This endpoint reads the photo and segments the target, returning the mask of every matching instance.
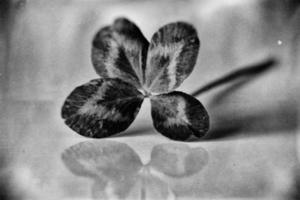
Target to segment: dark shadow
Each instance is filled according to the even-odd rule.
[[[152,134],[152,132],[150,131],[152,131],[156,132],[153,127],[149,126],[145,126],[143,127],[139,127],[131,130],[127,130],[118,134],[111,136],[109,137],[129,137],[141,135],[145,135]]]
[[[233,127],[228,126],[228,127],[217,128],[213,128],[210,130],[209,131],[206,136],[202,137],[203,138],[198,138],[193,136],[191,137],[187,140],[184,142],[195,142],[219,140],[227,140],[231,139],[238,134],[241,129],[238,127],[231,126]]]
[[[244,67],[240,67],[242,68],[228,74],[216,80],[211,82],[191,93],[192,96],[198,96],[205,92],[206,92],[217,87],[244,77],[252,78],[253,77],[269,70],[275,66],[276,66],[277,62],[278,61],[274,58],[270,58],[263,61],[263,62]]]
[[[211,107],[215,106],[220,105],[223,100],[227,99],[230,95],[234,93],[245,86],[247,85],[245,84],[252,82],[250,81],[254,79],[245,78],[241,78],[228,87],[216,94],[213,98],[209,103],[209,107]]]
[[[261,112],[249,113],[241,114],[239,115],[228,113],[217,116],[211,130],[210,130],[208,134],[204,139],[208,140],[213,139],[222,139],[234,137],[238,136],[251,137],[257,135],[278,134],[282,134],[283,130],[286,133],[292,133],[297,127],[297,110],[295,109],[296,105],[290,104],[285,106],[285,108],[276,108],[276,107],[266,110],[262,110]]]

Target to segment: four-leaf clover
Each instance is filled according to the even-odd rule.
[[[190,24],[183,22],[170,23],[160,28],[153,36],[149,43],[137,26],[126,18],[117,18],[112,25],[102,28],[95,36],[92,43],[92,62],[96,71],[101,78],[93,80],[74,89],[67,98],[62,108],[62,117],[71,129],[84,136],[98,138],[109,136],[126,130],[134,120],[144,99],[149,97],[151,102],[151,113],[155,129],[166,137],[176,140],[186,140],[192,136],[201,137],[205,135],[209,128],[209,116],[203,105],[195,98],[182,92],[174,91],[191,74],[196,62],[200,44],[195,28]]]

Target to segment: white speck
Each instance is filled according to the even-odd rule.
[[[278,45],[282,45],[284,43],[280,40],[278,40],[277,43]]]

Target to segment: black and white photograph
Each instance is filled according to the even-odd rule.
[[[300,200],[300,76],[300,0],[0,0],[0,200]]]

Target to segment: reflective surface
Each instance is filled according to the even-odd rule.
[[[107,140],[101,140],[103,141],[83,142],[76,144],[64,151],[62,158],[67,168],[75,175],[89,177],[94,183],[92,184],[91,195],[94,199],[175,199],[175,195],[167,180],[173,177],[175,182],[179,178],[189,177],[199,172],[208,162],[208,153],[202,148],[189,148],[188,145],[168,143],[154,146],[151,155],[151,160],[144,165],[139,158],[138,154],[126,144]]]
[[[187,1],[92,1],[84,2],[79,0],[61,1],[45,1],[27,0],[1,4],[0,55],[0,81],[1,115],[0,160],[1,166],[0,179],[2,199],[102,199],[104,185],[109,183],[109,178],[104,181],[93,177],[78,176],[71,172],[62,157],[67,150],[85,142],[96,144],[96,149],[105,148],[100,144],[105,143],[111,152],[125,145],[126,151],[120,150],[124,155],[127,151],[138,160],[137,169],[132,168],[131,184],[110,186],[108,188],[120,188],[127,198],[153,199],[169,197],[179,199],[297,199],[298,192],[296,176],[298,172],[297,150],[299,79],[299,18],[300,14],[297,1],[264,0],[248,1],[217,0]],[[157,133],[152,127],[150,116],[150,103],[145,101],[135,122],[124,133],[108,139],[96,141],[85,138],[75,133],[65,125],[60,116],[61,107],[68,94],[77,86],[97,76],[92,66],[90,54],[92,37],[99,28],[112,22],[114,17],[125,16],[137,23],[149,39],[156,30],[164,24],[178,20],[188,21],[197,28],[201,42],[199,57],[195,68],[191,75],[178,90],[190,93],[197,90],[207,83],[233,71],[273,58],[278,61],[274,67],[254,77],[245,77],[227,83],[215,89],[197,96],[208,110],[212,121],[208,138],[184,143],[171,141]],[[186,165],[187,172],[175,163],[176,158]],[[106,162],[114,163],[114,157],[106,156]],[[174,145],[178,145],[179,150],[172,154]],[[192,159],[181,160],[192,153]],[[125,170],[129,165],[125,164],[120,170]],[[154,173],[150,169],[155,168],[159,173]],[[202,149],[200,155],[194,150]],[[97,158],[104,158],[101,153]],[[124,161],[117,162],[121,166]]]

